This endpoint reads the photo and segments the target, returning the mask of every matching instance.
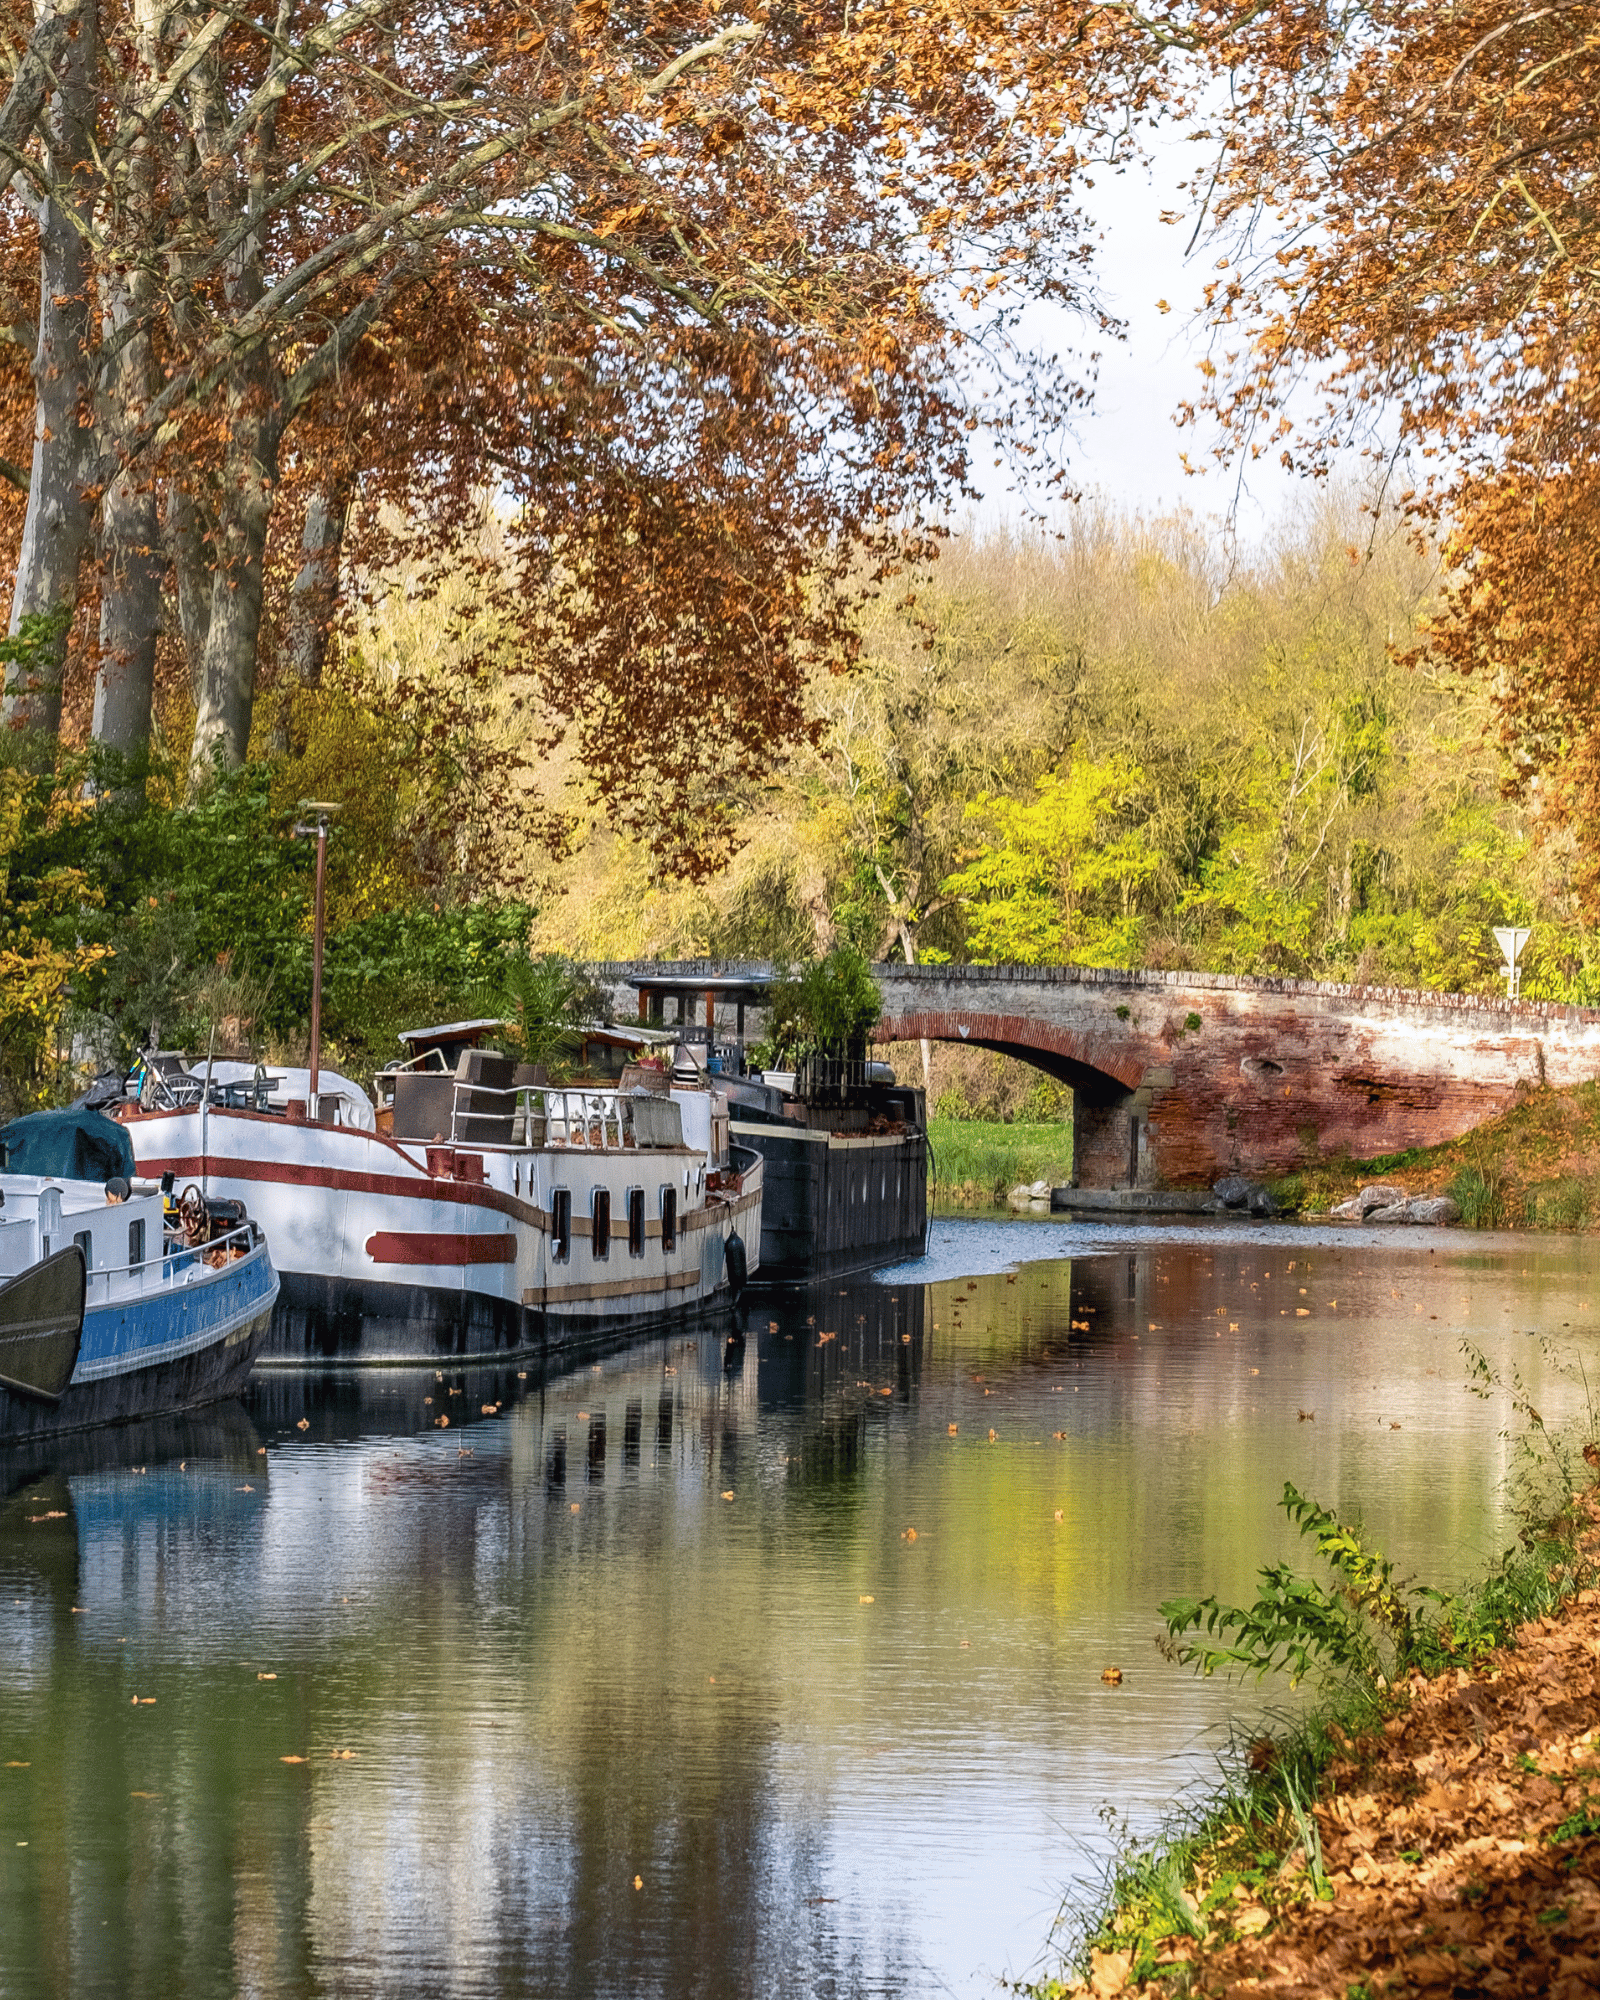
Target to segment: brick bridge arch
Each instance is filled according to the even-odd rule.
[[[1075,1091],[1076,1178],[1085,1187],[1199,1185],[1226,1171],[1285,1172],[1325,1156],[1364,1158],[1454,1138],[1544,1084],[1561,1087],[1600,1076],[1600,1012],[1551,1003],[1195,973],[1130,972],[1069,966],[914,966],[875,966],[884,1006],[874,1041],[940,1040],[993,1049],[1030,1062]],[[757,991],[773,975],[769,964],[696,961],[597,967],[621,1018],[635,1011],[641,976],[691,999],[704,979]]]

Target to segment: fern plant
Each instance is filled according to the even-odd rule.
[[[1167,1656],[1208,1676],[1220,1669],[1253,1673],[1258,1679],[1273,1671],[1287,1671],[1294,1686],[1319,1667],[1371,1676],[1403,1670],[1413,1655],[1417,1616],[1388,1559],[1365,1544],[1355,1528],[1287,1482],[1280,1503],[1302,1534],[1315,1538],[1318,1552],[1335,1576],[1332,1586],[1299,1575],[1284,1563],[1263,1567],[1255,1603],[1245,1607],[1223,1605],[1215,1596],[1170,1599],[1159,1607],[1168,1631],[1162,1647]],[[1422,1589],[1417,1597],[1438,1596]]]

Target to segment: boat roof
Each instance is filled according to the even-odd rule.
[[[430,1043],[439,1039],[447,1039],[455,1041],[480,1039],[485,1032],[501,1032],[506,1024],[502,1019],[495,1017],[454,1022],[399,1032],[398,1039],[405,1044]]]
[[[775,982],[773,975],[702,975],[679,972],[631,973],[624,982],[646,995],[660,994],[662,998],[689,995],[760,1005],[765,1003]]]

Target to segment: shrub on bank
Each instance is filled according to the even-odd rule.
[[[1442,1590],[1399,1581],[1387,1559],[1340,1517],[1286,1486],[1282,1505],[1317,1546],[1328,1581],[1275,1564],[1263,1570],[1255,1604],[1225,1607],[1213,1599],[1178,1599],[1160,1607],[1168,1628],[1162,1650],[1202,1671],[1317,1673],[1319,1693],[1308,1713],[1286,1729],[1240,1732],[1217,1793],[1179,1813],[1150,1840],[1125,1838],[1096,1899],[1066,1906],[1056,1927],[1064,1972],[1016,1989],[1040,2000],[1081,1992],[1091,1971],[1096,1996],[1174,1977],[1174,1991],[1214,1990],[1193,1967],[1270,1929],[1274,1954],[1289,1950],[1296,1913],[1340,1893],[1322,1846],[1373,1804],[1374,1774],[1388,1755],[1400,1759],[1392,1780],[1404,1801],[1418,1788],[1404,1738],[1415,1702],[1428,1707],[1436,1762],[1459,1736],[1462,1766],[1477,1758],[1482,1732],[1475,1708],[1440,1704],[1439,1692],[1484,1668],[1491,1656],[1549,1620],[1596,1580],[1600,1513],[1583,1468],[1600,1473],[1596,1412],[1591,1402],[1581,1441],[1550,1435],[1516,1373],[1504,1383],[1468,1343],[1469,1388],[1481,1395],[1507,1389],[1518,1419],[1513,1480],[1524,1531],[1486,1575],[1464,1589]],[[1535,1928],[1549,1920],[1548,1894],[1530,1878]],[[1593,1833],[1587,1819],[1548,1832],[1549,1842]],[[1531,1802],[1535,1811],[1560,1818],[1560,1793]],[[1231,1991],[1241,1968],[1232,1957],[1216,1976]],[[1538,1779],[1538,1762],[1523,1755],[1518,1772]],[[1409,1835],[1389,1842],[1415,1864]]]

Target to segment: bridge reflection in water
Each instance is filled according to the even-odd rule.
[[[1441,1245],[1439,1253],[1303,1249],[1284,1232],[998,1269],[1018,1249],[1073,1241],[1066,1228],[937,1225],[940,1279],[823,1287],[761,1318],[742,1354],[712,1339],[655,1341],[546,1382],[510,1371],[269,1378],[247,1408],[91,1438],[0,1473],[0,1990],[19,1993],[674,1994],[992,1992],[991,1974],[1028,1966],[1107,1797],[1149,1817],[1209,1764],[1240,1690],[1190,1681],[1153,1653],[1154,1604],[1178,1590],[1248,1592],[1256,1565],[1290,1548],[1272,1504],[1287,1476],[1334,1500],[1354,1495],[1407,1569],[1456,1572],[1499,1542],[1502,1413],[1461,1395],[1454,1347],[1466,1329],[1523,1362],[1547,1416],[1566,1393],[1509,1325],[1577,1320],[1587,1278],[1572,1246]],[[1098,1677],[1114,1661],[1127,1677],[1113,1696]]]

